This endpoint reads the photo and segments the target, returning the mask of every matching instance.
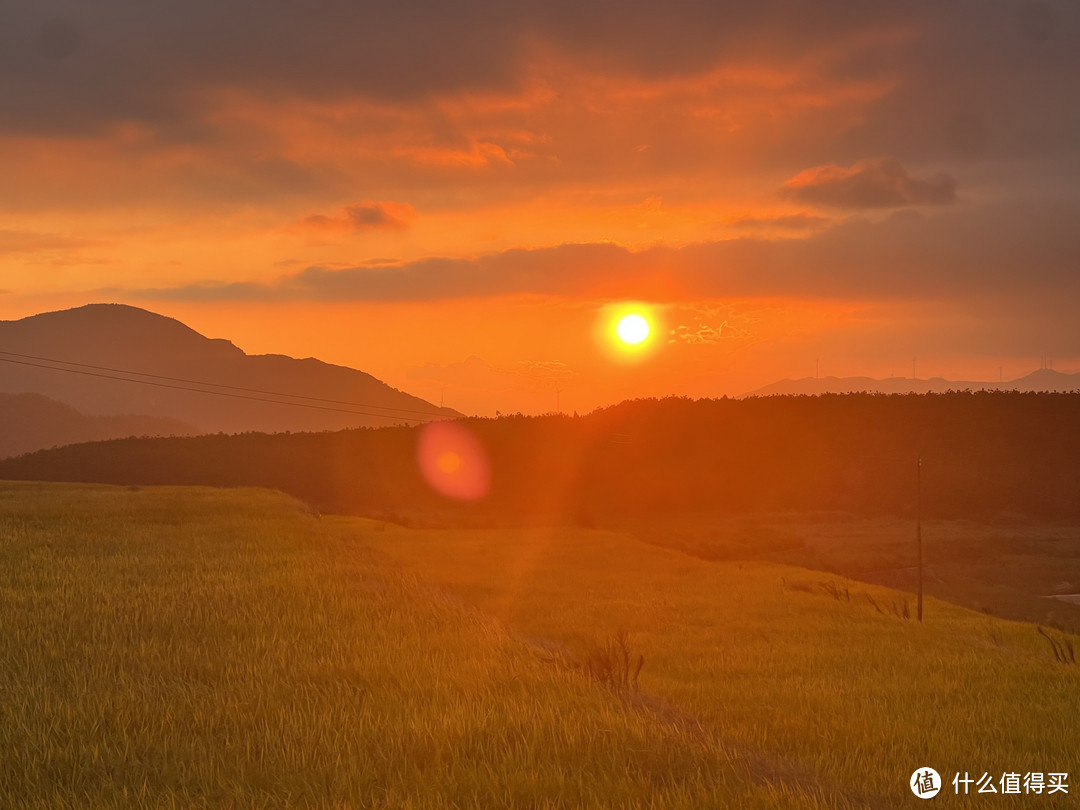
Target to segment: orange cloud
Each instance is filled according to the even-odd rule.
[[[830,224],[830,220],[824,217],[803,213],[770,216],[760,216],[746,215],[738,217],[729,221],[730,227],[749,230],[763,230],[772,229],[792,231],[802,231],[820,228]]]
[[[344,206],[337,215],[331,216],[320,214],[309,215],[301,220],[300,224],[302,228],[323,231],[363,232],[374,229],[407,229],[416,217],[416,210],[410,204],[390,201],[379,202],[373,201],[365,201]]]
[[[45,252],[66,251],[86,246],[90,242],[58,234],[10,230],[0,230],[0,256],[7,254],[28,254]]]
[[[806,169],[784,183],[782,193],[786,196],[804,202],[842,208],[873,208],[928,204],[947,204],[955,201],[955,181],[951,176],[941,173],[925,179],[914,178],[896,159],[889,157],[879,157],[861,160],[847,168],[831,164]]]
[[[270,282],[206,282],[131,292],[141,298],[163,300],[433,301],[525,294],[587,299],[675,301],[736,295],[753,296],[804,295],[815,299],[884,297],[909,299],[980,295],[1011,295],[1040,283],[1076,290],[1075,258],[1080,246],[1073,210],[1063,203],[952,208],[932,217],[907,210],[875,222],[857,216],[799,238],[771,239],[757,236],[676,246],[657,244],[636,251],[614,243],[568,243],[550,247],[505,250],[475,257],[429,257],[397,263],[367,264],[336,268],[318,264]]]

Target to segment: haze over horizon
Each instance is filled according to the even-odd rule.
[[[470,413],[582,411],[634,397],[739,395],[784,378],[910,375],[965,380],[1016,379],[1050,360],[1058,372],[1080,369],[1080,8],[1051,0],[937,3],[808,4],[787,0],[717,4],[481,2],[461,7],[428,2],[383,6],[327,0],[316,13],[291,4],[194,0],[175,11],[103,0],[90,8],[73,0],[18,1],[0,9],[0,148],[6,159],[0,189],[0,320],[99,302],[129,303],[179,320],[207,337],[228,339],[248,353],[310,357],[363,370],[411,394]],[[653,330],[648,348],[637,353],[615,348],[611,318],[631,308],[647,313]]]

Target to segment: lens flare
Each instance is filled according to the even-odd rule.
[[[428,484],[440,494],[459,500],[477,500],[487,495],[490,489],[490,469],[486,452],[476,436],[460,423],[445,421],[431,423],[423,427],[418,437],[417,457],[420,470]]]

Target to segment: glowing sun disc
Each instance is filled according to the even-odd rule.
[[[620,319],[616,327],[616,333],[620,340],[629,345],[639,344],[648,338],[650,331],[649,323],[644,317],[638,314],[628,314]]]

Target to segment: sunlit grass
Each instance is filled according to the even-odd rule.
[[[402,536],[378,524],[330,527],[284,496],[265,492],[2,484],[0,488],[0,806],[7,808],[388,808],[831,807],[836,798],[746,768],[687,717],[629,703],[572,669],[549,664],[537,648],[452,595],[432,588],[370,548],[377,543],[403,550]],[[595,616],[584,604],[582,592],[574,604],[546,606],[535,626],[554,636],[559,626],[592,635],[607,623],[612,593],[601,598]],[[476,576],[496,575],[514,555],[483,556],[483,542],[450,536],[431,561],[448,574],[455,554],[473,554]],[[669,596],[623,588],[620,595],[656,622]],[[493,588],[480,603],[520,623],[528,606]],[[436,535],[415,535],[408,547],[417,553],[440,547]],[[700,664],[688,659],[666,677],[687,679]],[[663,671],[655,644],[648,649],[655,687]],[[529,594],[513,579],[513,594]],[[534,608],[545,594],[529,593]]]
[[[705,561],[636,541],[628,535],[578,530],[472,532],[385,530],[351,519],[339,519],[362,540],[384,550],[434,582],[442,583],[527,637],[548,639],[583,655],[590,645],[622,629],[645,659],[640,688],[703,726],[749,760],[849,795],[887,803],[910,800],[906,781],[918,766],[931,766],[951,780],[954,772],[984,773],[1074,771],[1080,724],[1074,707],[1080,694],[1080,666],[1062,665],[1033,625],[1004,621],[929,599],[925,625],[916,624],[911,596],[800,569],[762,563]],[[1079,784],[1067,795],[1024,797],[1040,807],[1075,806]],[[985,807],[987,796],[955,797],[947,784],[949,807]],[[905,598],[912,619],[903,619]]]

